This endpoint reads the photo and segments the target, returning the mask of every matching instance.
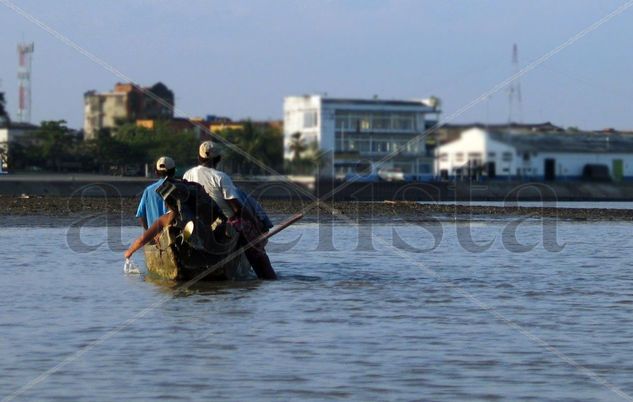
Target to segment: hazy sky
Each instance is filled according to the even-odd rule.
[[[218,114],[234,118],[281,119],[283,96],[322,92],[341,97],[422,98],[434,95],[441,98],[446,116],[512,74],[511,48],[517,42],[522,66],[536,59],[623,4],[623,0],[305,0],[182,0],[0,0],[0,78],[13,116],[17,105],[16,44],[23,39],[36,42],[33,63],[33,121],[65,118],[73,128],[82,127],[83,93],[87,90],[107,91],[120,79],[3,5],[3,1],[11,1],[144,86],[160,80],[174,91],[180,115],[195,116]],[[552,121],[556,124],[594,129],[608,127],[633,129],[633,7],[521,78],[524,122]],[[457,118],[456,122],[488,121],[501,122],[508,120],[508,93],[505,89]]]

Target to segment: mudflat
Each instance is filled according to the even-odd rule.
[[[368,220],[381,221],[423,221],[431,219],[454,220],[468,220],[480,217],[499,217],[525,216],[540,218],[585,221],[633,221],[633,209],[618,209],[600,208],[597,202],[595,208],[560,208],[549,206],[497,206],[463,205],[405,202],[361,202],[347,201],[325,202],[277,200],[263,199],[261,204],[271,216],[282,216],[303,212],[307,221],[319,221],[323,219],[360,222]],[[22,220],[29,217],[48,218],[66,220],[74,217],[105,216],[124,222],[135,222],[135,214],[139,199],[132,197],[110,198],[86,198],[20,196],[0,196],[0,215],[5,221],[10,218]]]

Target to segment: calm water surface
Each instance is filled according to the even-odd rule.
[[[421,253],[393,249],[393,230],[412,247],[432,247],[433,239],[428,230],[403,224],[355,228],[336,225],[331,238],[315,224],[296,225],[277,237],[277,244],[299,239],[290,250],[270,253],[282,280],[269,283],[255,281],[197,286],[179,294],[168,287],[137,276],[124,276],[120,249],[103,241],[116,242],[116,233],[97,227],[81,229],[80,240],[95,249],[78,252],[77,237],[67,242],[67,229],[59,227],[3,227],[0,231],[0,357],[0,399],[31,400],[324,400],[621,400],[624,393],[633,394],[633,264],[630,257],[632,225],[612,223],[558,223],[556,242],[567,245],[559,253],[543,243],[542,227],[536,221],[521,225],[517,237],[520,243],[538,242],[534,250],[513,254],[502,242],[505,225],[494,221],[472,224],[472,237],[477,244],[493,239],[490,249],[477,253],[467,251],[458,240],[456,223],[445,223],[434,231],[441,238],[435,250]],[[124,227],[121,238],[129,240],[139,233],[138,228]],[[617,388],[600,385],[601,380]]]

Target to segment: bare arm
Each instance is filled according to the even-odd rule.
[[[131,246],[125,251],[124,256],[126,258],[130,258],[132,255],[134,253],[141,248],[159,234],[163,228],[169,225],[175,216],[172,212],[168,212],[167,214],[163,215],[157,220],[153,223],[151,227],[147,230],[131,244]]]

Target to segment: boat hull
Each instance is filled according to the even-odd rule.
[[[149,274],[159,278],[174,281],[186,281],[196,278],[202,281],[234,280],[251,278],[253,274],[244,253],[240,251],[237,242],[237,234],[233,232],[231,237],[227,237],[227,242],[222,245],[223,253],[210,253],[186,245],[182,247],[182,241],[173,227],[166,227],[161,233],[156,242],[144,246],[145,261]]]

